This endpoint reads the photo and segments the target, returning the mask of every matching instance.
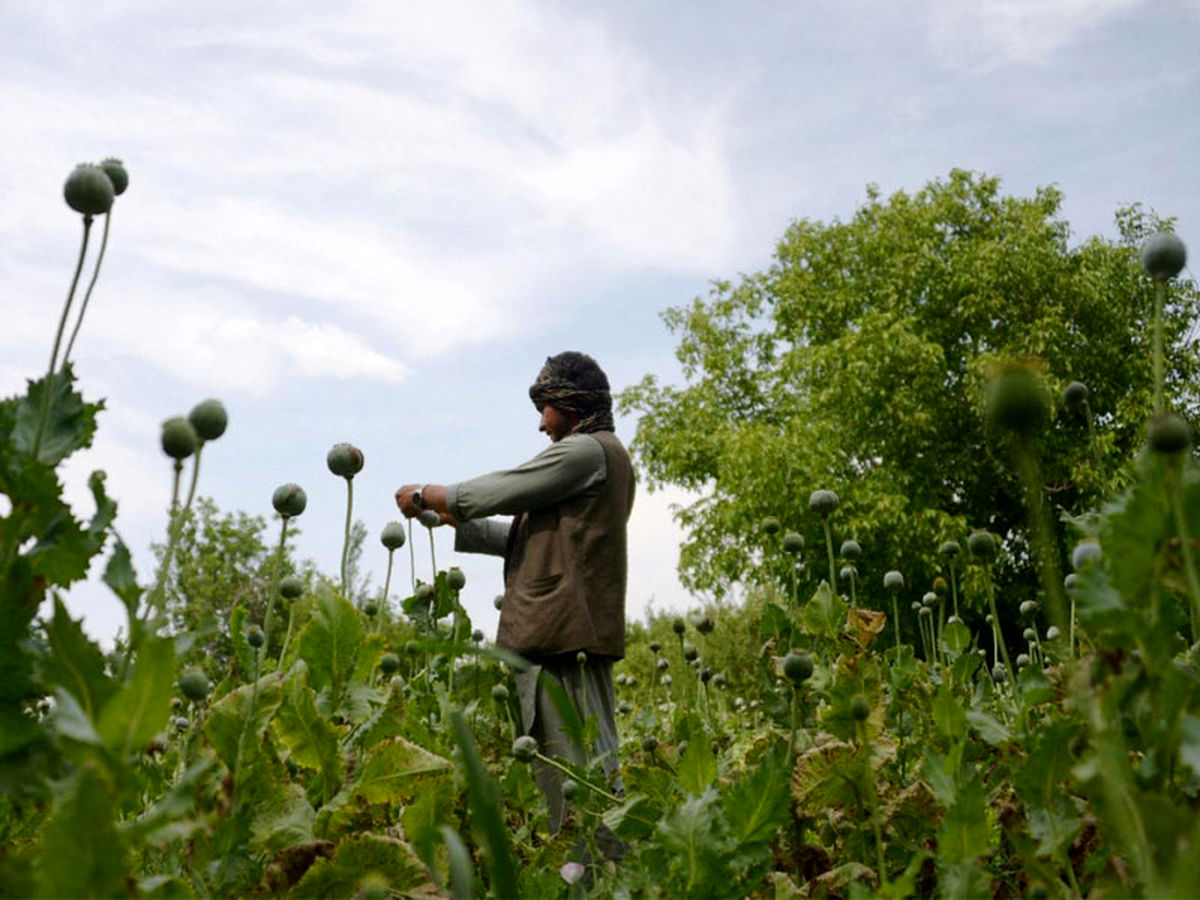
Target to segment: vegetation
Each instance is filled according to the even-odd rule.
[[[694,583],[717,587],[744,578],[746,599],[635,624],[616,678],[622,734],[620,779],[606,780],[600,759],[581,766],[545,757],[520,731],[513,671],[524,663],[482,641],[458,600],[468,586],[457,568],[416,570],[412,528],[389,522],[378,535],[389,564],[383,589],[355,588],[355,560],[368,550],[352,526],[352,479],[366,462],[350,444],[329,452],[329,470],[348,484],[341,567],[333,577],[294,562],[287,541],[307,506],[302,487],[283,484],[270,496],[277,520],[221,511],[195,495],[200,461],[229,421],[213,399],[164,424],[163,445],[174,479],[157,575],[143,583],[113,528],[117,508],[93,474],[94,514],[82,520],[63,502],[58,465],[91,442],[101,404],[84,400],[61,346],[95,215],[106,215],[129,179],[109,161],[71,174],[66,199],[84,218],[84,241],[46,375],[0,405],[0,490],[10,503],[0,521],[0,893],[6,896],[668,897],[1185,896],[1200,882],[1200,588],[1192,530],[1200,527],[1200,469],[1191,451],[1191,357],[1182,336],[1196,288],[1174,281],[1183,265],[1182,243],[1159,235],[1147,243],[1142,276],[1131,247],[1093,243],[1060,254],[1065,227],[1045,225],[1058,199],[1001,200],[993,182],[956,173],[916,197],[871,202],[851,226],[796,226],[797,264],[726,287],[688,313],[682,356],[700,382],[677,392],[647,382],[627,395],[648,410],[638,449],[653,478],[711,489],[715,497],[690,511]],[[106,655],[68,614],[60,596],[105,552],[104,577],[129,614],[123,642]],[[904,315],[883,271],[899,272],[925,205],[947,214],[945,228],[930,213],[930,272],[924,300]],[[564,770],[568,823],[553,836],[529,763]],[[1042,330],[1029,336],[983,296],[1026,283],[1055,291],[1022,302]],[[393,555],[407,543],[411,570],[403,598],[390,597]],[[1125,356],[1072,339],[1065,309],[1091,339],[1128,340]],[[822,246],[854,289],[823,289]],[[596,719],[564,707],[580,745],[591,746]],[[938,343],[960,306],[972,326]],[[1146,337],[1116,314],[1120,292]],[[1152,220],[1126,213],[1129,241]],[[706,541],[720,557],[707,569],[695,556]],[[790,294],[766,291],[791,280],[810,285]],[[1005,265],[1004,246],[1030,253]],[[1108,376],[1134,387],[1123,397]]]

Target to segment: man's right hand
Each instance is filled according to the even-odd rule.
[[[414,494],[422,489],[422,484],[407,484],[400,487],[395,494],[395,499],[398,507],[402,513],[407,518],[413,518],[419,515],[424,506],[419,506],[414,503]]]

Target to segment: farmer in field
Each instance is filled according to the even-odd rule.
[[[549,680],[562,688],[582,717],[583,710],[598,718],[598,737],[592,752],[610,776],[616,770],[618,742],[615,723],[612,666],[625,652],[626,526],[636,490],[629,455],[614,433],[609,381],[593,358],[571,350],[548,358],[528,393],[541,416],[539,427],[553,442],[546,450],[524,464],[454,484],[406,484],[396,492],[396,502],[405,516],[414,517],[424,508],[439,512],[444,522],[456,526],[455,550],[504,557],[504,591],[496,645],[518,653],[531,663],[530,671],[516,674],[524,731],[536,738],[542,753],[585,763],[583,750],[566,737],[559,712],[544,686]],[[549,803],[551,829],[557,832],[563,819],[562,777],[556,770],[536,762],[535,776]],[[496,514],[513,516],[511,524],[485,518]]]

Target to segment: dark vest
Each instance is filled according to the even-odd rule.
[[[611,431],[591,433],[604,450],[607,476],[597,491],[580,494],[553,505],[522,513],[514,519],[505,558],[505,586],[497,637],[497,645],[533,659],[580,651],[620,659],[625,653],[625,600],[627,569],[627,523],[636,490],[629,453]]]

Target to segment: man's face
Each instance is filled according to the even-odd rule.
[[[538,429],[549,436],[552,442],[556,442],[567,436],[578,423],[578,415],[567,411],[563,411],[551,405],[543,405],[541,412],[541,417]]]

